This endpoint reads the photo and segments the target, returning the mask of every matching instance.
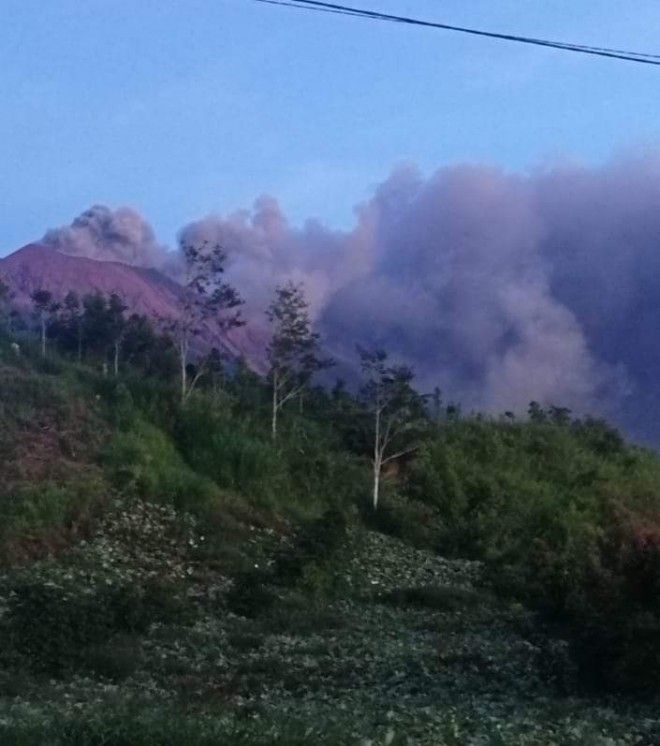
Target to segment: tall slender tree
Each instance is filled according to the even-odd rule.
[[[54,300],[51,292],[45,289],[38,289],[33,292],[31,297],[36,315],[39,325],[41,345],[40,343],[42,359],[46,357],[46,352],[47,334],[49,323],[59,306]]]
[[[108,325],[113,364],[113,372],[116,377],[119,373],[119,365],[121,349],[127,329],[127,320],[124,314],[128,307],[117,293],[112,293],[109,299],[107,308],[108,318]]]
[[[164,321],[164,329],[173,336],[178,352],[180,372],[180,395],[182,404],[186,403],[201,376],[206,372],[208,365],[208,355],[199,359],[192,377],[188,373],[194,340],[201,335],[205,327],[225,332],[243,324],[240,313],[243,300],[235,289],[223,280],[227,256],[220,245],[212,245],[207,242],[196,244],[183,241],[181,245],[184,273],[177,315]]]
[[[377,509],[379,500],[382,471],[386,464],[413,452],[417,449],[420,435],[427,423],[424,413],[424,399],[412,388],[413,372],[409,367],[390,365],[387,353],[381,350],[370,351],[359,349],[362,370],[365,380],[360,392],[360,399],[367,414],[367,426],[372,446],[373,489],[372,494],[373,509]]]
[[[302,285],[288,282],[276,288],[274,299],[266,311],[267,318],[273,327],[273,334],[267,349],[268,360],[270,365],[269,378],[272,393],[271,414],[271,435],[274,441],[277,437],[278,415],[286,403],[302,394],[316,372],[333,364],[332,359],[320,357],[319,336],[312,328],[309,312]]]

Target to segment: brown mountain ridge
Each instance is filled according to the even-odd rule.
[[[0,260],[0,278],[9,285],[14,295],[13,304],[16,309],[24,312],[32,308],[31,294],[38,289],[45,289],[51,292],[55,300],[61,301],[69,291],[75,291],[80,297],[97,291],[105,295],[117,293],[128,307],[129,312],[145,315],[154,320],[177,317],[181,287],[177,282],[157,270],[138,267],[112,261],[103,261],[65,254],[39,243],[31,243]],[[227,335],[222,334],[208,325],[199,338],[199,349],[216,346],[235,356],[244,355],[259,367],[255,353],[259,340],[254,338],[252,331],[245,327],[238,329]]]

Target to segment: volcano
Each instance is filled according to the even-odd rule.
[[[107,262],[64,254],[41,244],[33,243],[0,260],[0,275],[14,293],[14,304],[18,310],[25,310],[31,307],[31,295],[35,290],[44,289],[50,291],[56,300],[61,301],[69,291],[74,291],[81,297],[90,293],[99,292],[105,295],[116,293],[121,297],[131,312],[147,315],[152,318],[165,318],[175,316],[181,291],[180,286],[173,280],[156,270],[141,268],[115,262]]]
[[[22,313],[32,309],[31,295],[38,289],[48,290],[56,301],[62,301],[69,291],[75,291],[81,297],[98,291],[106,296],[115,293],[120,296],[128,308],[128,312],[147,316],[153,321],[177,317],[182,288],[176,281],[154,269],[148,269],[111,261],[103,261],[65,254],[39,243],[32,243],[0,260],[0,277],[10,288],[13,293],[13,306]],[[224,334],[207,324],[198,340],[200,351],[215,346],[236,357],[244,356],[254,364],[258,358],[255,347],[258,343],[249,329],[243,327]]]

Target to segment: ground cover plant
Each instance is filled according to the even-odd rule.
[[[656,689],[659,675],[660,462],[653,452],[628,444],[604,423],[533,405],[526,419],[458,417],[456,411],[422,414],[423,399],[416,399],[414,449],[382,475],[377,508],[372,500],[371,417],[341,384],[331,392],[305,384],[304,396],[278,412],[277,437],[272,436],[268,384],[240,364],[208,368],[182,402],[176,365],[168,375],[143,353],[116,375],[63,349],[43,359],[26,338],[19,358],[4,336],[0,341],[0,402],[2,463],[0,560],[0,740],[20,744],[318,743],[344,744],[656,744],[660,738]]]

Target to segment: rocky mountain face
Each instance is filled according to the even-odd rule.
[[[65,254],[39,243],[32,243],[0,260],[0,278],[9,285],[14,295],[13,303],[18,311],[28,311],[32,306],[31,295],[35,290],[45,289],[51,292],[56,300],[62,300],[69,291],[75,291],[80,297],[97,291],[105,295],[117,293],[128,307],[129,311],[145,315],[156,321],[176,317],[181,288],[177,282],[157,270],[137,267],[117,262],[103,261]],[[221,334],[209,324],[198,339],[200,349],[216,346],[236,356],[244,355],[259,368],[259,356],[257,349],[260,344],[259,335],[244,326],[227,334]]]
[[[116,293],[120,295],[131,311],[155,318],[166,318],[175,315],[180,289],[176,282],[155,270],[141,268],[115,262],[105,262],[64,254],[35,242],[0,260],[0,275],[14,292],[14,303],[19,310],[31,307],[31,294],[38,289],[48,289],[56,299],[61,300],[71,289],[81,296],[98,291],[106,295]]]

